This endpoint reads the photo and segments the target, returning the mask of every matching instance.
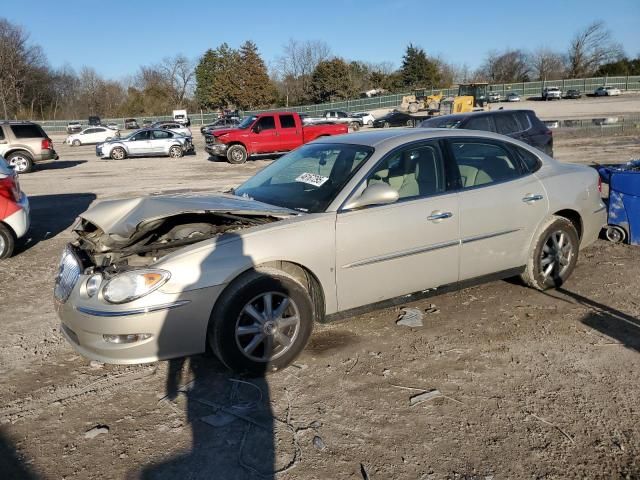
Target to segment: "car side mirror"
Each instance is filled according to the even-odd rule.
[[[350,210],[375,205],[382,205],[395,203],[399,198],[399,193],[392,187],[385,183],[375,183],[365,188],[361,195],[354,199],[352,199],[344,206],[344,210]]]

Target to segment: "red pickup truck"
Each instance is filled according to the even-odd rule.
[[[344,124],[303,125],[299,115],[294,112],[278,112],[261,114],[245,118],[236,128],[215,130],[205,136],[206,150],[211,156],[226,156],[229,162],[236,164],[244,163],[249,156],[256,155],[285,153],[294,149],[319,137],[333,135],[344,134],[348,132],[348,126]]]

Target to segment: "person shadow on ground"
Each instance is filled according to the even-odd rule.
[[[136,478],[159,480],[167,479],[275,479],[275,467],[274,424],[268,384],[264,373],[255,375],[250,378],[235,375],[211,354],[204,354],[190,357],[169,360],[164,401],[175,411],[183,411],[186,407],[186,418],[192,434],[192,443],[189,451],[159,462],[146,466]],[[168,316],[158,341],[159,354],[174,349],[179,335],[187,329],[184,324],[188,318]],[[243,256],[243,246],[241,238],[232,233],[218,237],[218,242],[231,241],[224,250],[225,258]],[[198,266],[200,278],[205,264],[222,259],[214,259],[221,254],[216,250]]]

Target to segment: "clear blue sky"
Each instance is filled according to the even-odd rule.
[[[344,58],[375,62],[390,61],[399,66],[406,45],[411,42],[422,47],[430,54],[441,55],[450,62],[476,68],[489,50],[509,48],[533,49],[540,46],[564,51],[574,32],[595,20],[603,20],[630,56],[640,55],[640,0],[581,0],[477,1],[467,0],[439,1],[401,0],[299,0],[243,1],[117,0],[7,0],[0,15],[24,27],[31,35],[31,39],[42,46],[53,67],[67,63],[77,69],[83,65],[94,67],[101,75],[116,79],[135,73],[140,65],[158,62],[164,57],[180,53],[197,59],[205,50],[226,42],[235,48],[248,38],[256,42],[266,62],[270,63],[278,57],[289,38],[300,40],[324,40],[331,46],[333,53]]]

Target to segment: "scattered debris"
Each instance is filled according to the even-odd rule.
[[[356,354],[356,356],[355,360],[351,366],[347,369],[345,373],[348,374],[352,371],[354,367],[358,364],[359,358],[358,354]]]
[[[104,367],[104,363],[95,360],[91,360],[89,364],[90,368],[95,369],[100,369]]]
[[[427,309],[425,309],[425,313],[430,314],[439,314],[440,312],[439,308],[436,307],[436,305],[432,304],[431,303]]]
[[[385,368],[382,373],[385,377],[389,375],[390,375],[391,372],[390,369],[387,369]]]
[[[98,435],[105,434],[109,433],[109,427],[106,425],[96,425],[96,426],[92,428],[85,433],[84,437],[88,439],[92,439],[98,436]]]
[[[321,450],[325,449],[325,444],[321,437],[317,436],[314,436],[312,441],[313,445],[316,449]]]
[[[573,444],[575,445],[575,442],[571,436],[562,429],[556,425],[530,412],[525,411],[526,414],[538,420],[543,423],[548,425],[556,429],[564,436]]]
[[[442,396],[441,392],[435,388],[434,390],[428,391],[422,393],[416,394],[410,397],[410,406],[414,406],[419,404],[433,399]]]
[[[414,328],[423,326],[423,314],[420,309],[412,308],[403,308],[401,313],[396,323],[398,325],[406,326]]]
[[[360,466],[360,470],[363,480],[370,480],[370,478],[364,464],[361,463]]]

